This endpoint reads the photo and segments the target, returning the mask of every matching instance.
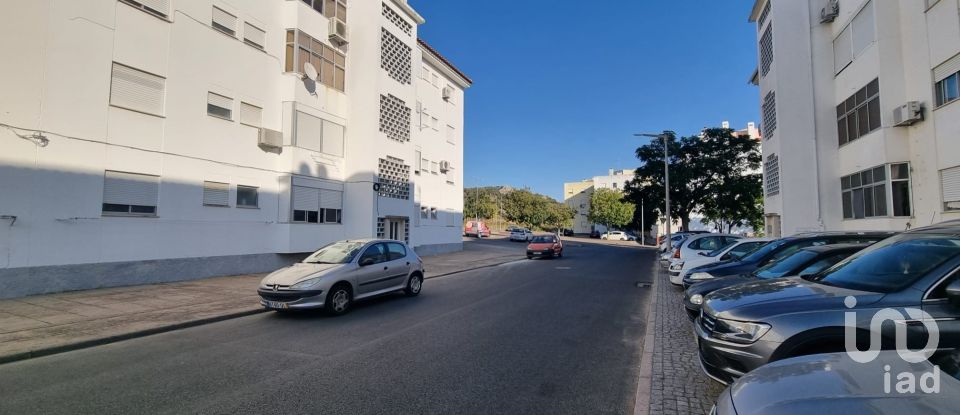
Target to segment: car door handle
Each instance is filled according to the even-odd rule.
[[[409,261],[405,263],[407,264],[405,265],[408,265],[409,267],[410,263]]]
[[[387,270],[388,270],[388,267],[386,266],[382,269]]]

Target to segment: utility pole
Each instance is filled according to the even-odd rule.
[[[673,131],[666,130],[659,134],[634,134],[637,136],[657,138],[662,141],[664,148],[665,185],[665,193],[666,209],[665,213],[666,231],[666,238],[669,250],[671,242],[671,207],[669,189],[670,189],[669,180],[669,159],[668,144],[667,139],[676,136]]]
[[[645,247],[645,241],[646,231],[644,213],[644,202],[642,198],[641,200],[641,245]]]

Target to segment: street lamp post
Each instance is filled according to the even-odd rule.
[[[665,183],[665,192],[666,210],[665,214],[666,230],[666,239],[669,248],[671,237],[671,212],[669,188],[669,161],[668,144],[667,139],[674,136],[676,133],[666,130],[659,134],[633,134],[636,136],[644,137],[659,138],[663,142],[664,150]]]

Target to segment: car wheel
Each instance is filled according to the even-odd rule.
[[[422,287],[423,280],[423,276],[418,273],[414,273],[410,278],[404,291],[407,296],[412,297],[419,295],[421,291]]]
[[[563,254],[562,248],[561,250],[557,252],[556,257],[558,258],[562,258]]]
[[[328,294],[326,299],[325,306],[327,313],[333,316],[337,316],[342,315],[348,312],[352,303],[352,291],[347,284],[340,284],[333,287]]]

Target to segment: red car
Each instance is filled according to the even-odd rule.
[[[526,249],[526,254],[528,259],[531,259],[535,257],[562,257],[563,251],[562,241],[555,235],[540,235],[534,237],[528,245]]]
[[[484,237],[491,237],[491,232],[485,222],[468,221],[464,227],[464,236],[470,236],[477,237],[478,233]],[[476,225],[479,224],[479,227]]]

